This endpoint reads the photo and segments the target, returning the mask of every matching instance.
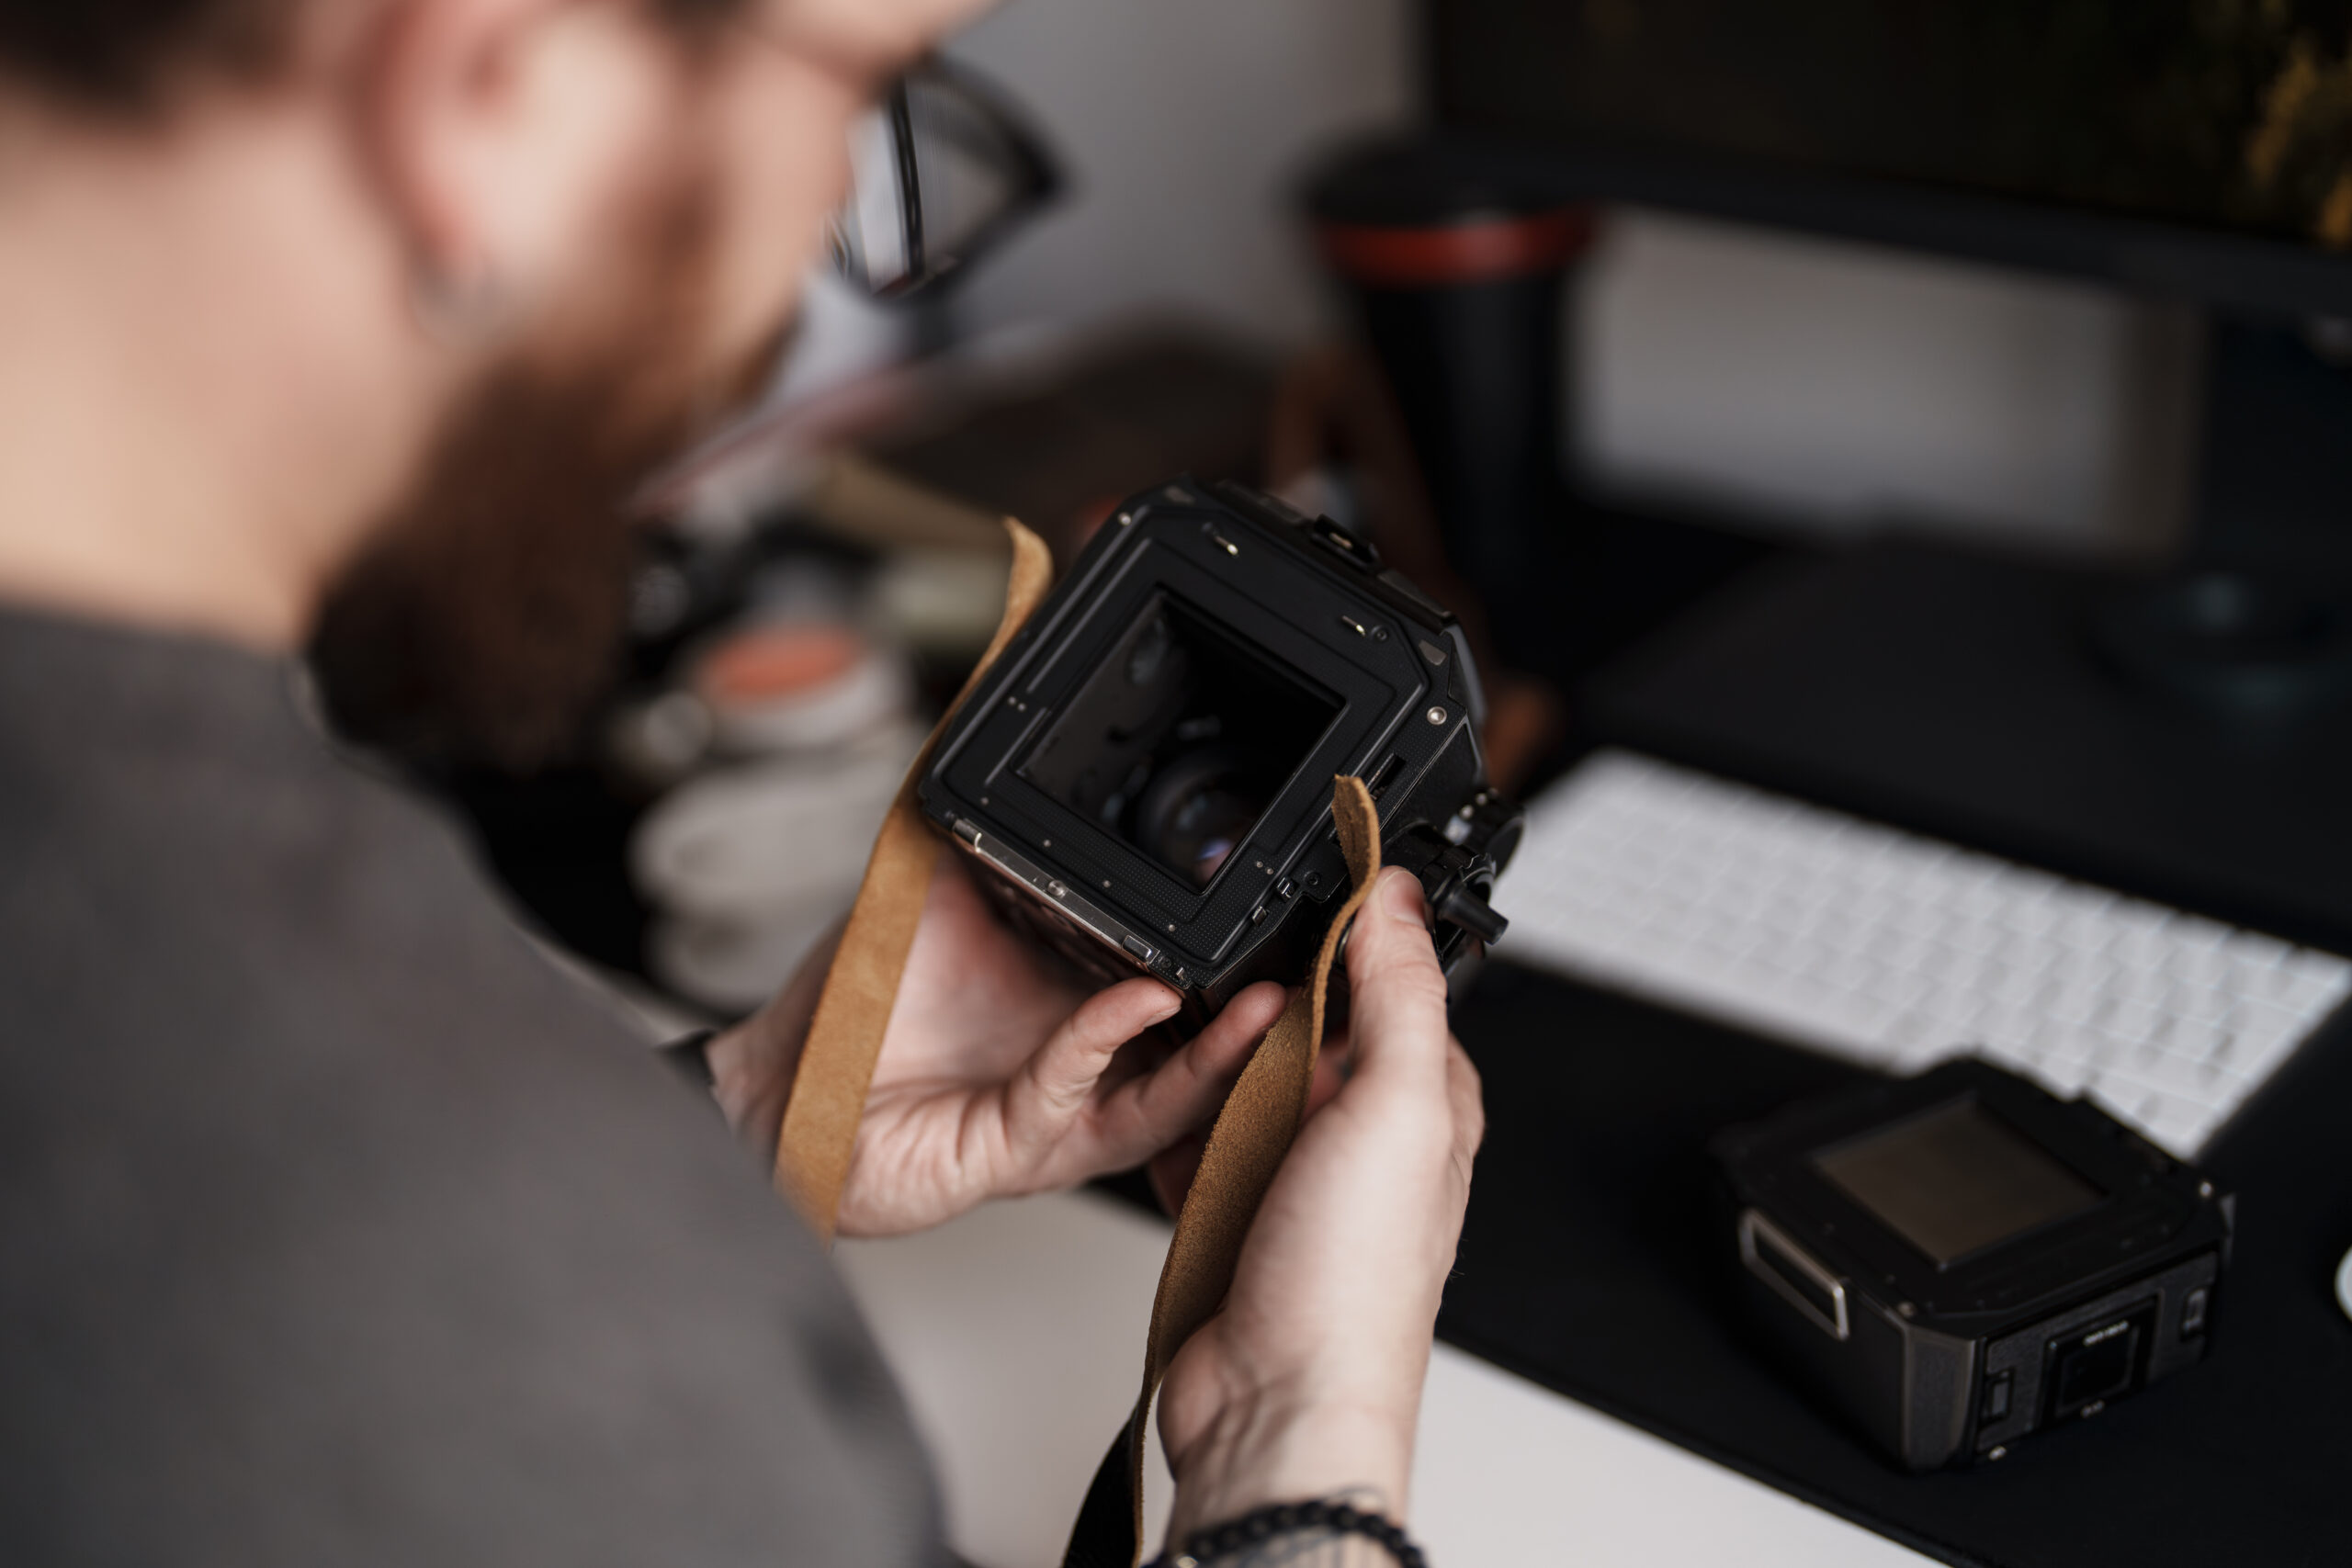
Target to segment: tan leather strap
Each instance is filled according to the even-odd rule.
[[[775,1182],[824,1242],[832,1241],[842,1193],[875,1066],[924,904],[941,840],[922,819],[916,788],[948,723],[1042,600],[1053,578],[1050,554],[1038,537],[1012,518],[1004,519],[1013,549],[1005,607],[998,630],[969,680],[916,758],[888,812],[827,977],[797,1066],[778,1138]]]
[[[1214,1125],[1201,1165],[1182,1204],[1154,1301],[1140,1396],[1123,1434],[1114,1444],[1088,1493],[1065,1556],[1066,1568],[1135,1568],[1141,1543],[1145,1438],[1154,1398],[1176,1351],[1218,1310],[1231,1283],[1244,1239],[1302,1121],[1323,1032],[1327,984],[1343,936],[1365,899],[1381,864],[1377,811],[1361,779],[1336,779],[1332,809],[1354,889],[1331,920],[1306,981],[1246,1065]]]

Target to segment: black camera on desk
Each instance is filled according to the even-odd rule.
[[[1913,1471],[2004,1457],[2019,1438],[2100,1413],[2112,1402],[2202,1359],[2232,1230],[2231,1202],[2202,1178],[2086,1100],[2060,1101],[2029,1081],[1976,1059],[1959,1059],[1910,1080],[1875,1085],[1723,1134],[1713,1148],[1733,1199],[1729,1228],[1745,1311],[1800,1377]]]
[[[986,870],[980,880],[1016,923],[1099,980],[1148,972],[1179,990],[1197,1023],[1254,980],[1297,980],[1350,884],[1330,817],[1334,776],[1362,776],[1380,808],[1384,860],[1419,875],[1449,976],[1475,961],[1506,927],[1486,900],[1521,834],[1521,811],[1488,787],[1477,733],[1483,704],[1466,641],[1451,615],[1382,563],[1370,543],[1244,487],[1184,480],[1137,495],[1119,508],[995,665],[945,733],[918,787],[922,811]]]

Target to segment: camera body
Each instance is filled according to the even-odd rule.
[[[2114,1402],[2203,1359],[2232,1231],[2232,1203],[2208,1181],[2086,1100],[2060,1101],[2030,1082],[1978,1059],[1960,1058],[1909,1080],[1885,1082],[1808,1104],[1717,1138],[1713,1151],[1731,1198],[1723,1233],[1747,1317],[1803,1383],[1849,1417],[1902,1465],[1915,1472],[2002,1458],[2025,1436],[2098,1415]]]
[[[1299,978],[1351,885],[1330,811],[1334,776],[1363,777],[1380,808],[1384,860],[1419,875],[1448,976],[1464,975],[1505,926],[1485,900],[1521,836],[1522,813],[1488,787],[1477,732],[1484,707],[1467,642],[1453,617],[1382,563],[1369,542],[1247,488],[1183,479],[1121,504],[992,667],[945,730],[917,786],[922,811],[981,869],[979,879],[1015,924],[1102,983],[1147,972],[1179,991],[1195,1027],[1250,982]]]

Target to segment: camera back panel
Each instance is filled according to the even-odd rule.
[[[1484,785],[1475,671],[1453,619],[1379,563],[1370,546],[1247,491],[1185,481],[1142,493],[1118,510],[987,675],[946,732],[918,787],[925,814],[995,872],[998,887],[1066,939],[1055,944],[1097,972],[1150,971],[1212,1010],[1250,978],[1295,978],[1295,955],[1319,935],[1348,880],[1330,822],[1334,777],[1353,774],[1374,787],[1385,840],[1418,823],[1442,830]]]
[[[1975,1058],[1959,1058],[1913,1079],[1879,1082],[1721,1135],[1713,1149],[1724,1178],[1735,1284],[1750,1323],[1805,1383],[1911,1470],[2003,1458],[2029,1434],[2100,1415],[2111,1403],[2204,1359],[2213,1300],[2231,1238],[2231,1202],[2209,1182],[2086,1100],[2060,1101],[2032,1083]]]

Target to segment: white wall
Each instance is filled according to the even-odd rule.
[[[1577,368],[1584,407],[1571,443],[1589,473],[1619,490],[1718,497],[1832,530],[1884,522],[1985,531],[2064,550],[2159,540],[2177,520],[2194,340],[2178,319],[2086,286],[1880,249],[1662,216],[1627,214],[1616,220],[1586,278]]]
[[[1328,323],[1326,301],[1292,208],[1290,186],[1304,164],[1339,137],[1405,119],[1414,98],[1409,0],[1012,0],[959,38],[949,51],[1007,85],[1033,109],[1064,157],[1074,186],[1069,201],[973,278],[959,305],[961,327],[978,332],[1038,321],[1092,320],[1139,308],[1176,307],[1280,344],[1305,343]]]

